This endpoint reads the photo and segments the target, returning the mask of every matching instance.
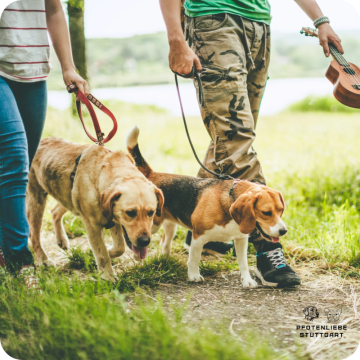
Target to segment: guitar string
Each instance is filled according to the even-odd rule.
[[[330,46],[329,47],[336,60],[337,60],[340,65],[346,67],[350,69],[355,73],[353,74],[348,74],[351,76],[354,78],[355,78],[358,83],[353,84],[356,85],[360,85],[360,76],[357,72],[347,61],[337,49],[334,45],[330,44]]]
[[[329,45],[330,50],[333,50],[332,53],[333,54],[335,58],[341,66],[347,67],[354,71],[355,75],[349,74],[354,78],[355,78],[358,83],[353,84],[355,85],[359,85],[360,83],[360,74],[357,73],[357,72],[347,61],[337,49],[334,45],[330,44]],[[314,36],[318,37],[318,32],[315,36],[315,34],[309,36]],[[345,64],[345,65],[342,64],[346,63]]]
[[[354,72],[355,73],[350,75],[355,78],[359,81],[360,81],[360,76],[357,72],[351,65],[351,64],[347,62],[347,61],[343,56],[334,46],[335,45],[330,45],[330,46],[342,61],[347,65],[344,65],[354,71]],[[358,83],[359,85],[360,83],[360,82]]]

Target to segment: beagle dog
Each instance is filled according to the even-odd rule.
[[[47,195],[51,195],[58,203],[52,210],[52,220],[58,245],[65,250],[69,248],[69,242],[62,223],[63,216],[68,210],[82,218],[96,261],[98,270],[104,273],[104,277],[109,280],[114,280],[114,271],[112,267],[110,258],[121,256],[125,250],[124,238],[134,253],[141,259],[145,258],[148,251],[147,247],[151,240],[151,229],[155,215],[161,218],[164,199],[162,192],[137,169],[131,156],[121,151],[113,152],[99,145],[80,145],[57,138],[48,138],[42,140],[30,170],[26,202],[28,219],[30,227],[30,237],[38,264],[54,265],[41,246],[40,233]],[[103,239],[103,228],[109,228],[113,239],[113,247],[108,251]]]
[[[163,254],[170,254],[171,242],[175,235],[177,223],[178,224],[192,231],[193,236],[189,253],[188,268],[188,277],[190,281],[198,282],[204,280],[199,271],[199,264],[204,244],[212,241],[225,242],[234,241],[243,287],[256,287],[258,283],[250,277],[247,259],[248,235],[257,227],[266,240],[273,242],[279,242],[279,238],[287,232],[282,216],[285,208],[284,200],[281,193],[268,187],[246,181],[234,180],[205,179],[194,177],[154,172],[141,155],[138,144],[139,129],[135,127],[127,137],[127,149],[133,157],[139,170],[162,191],[165,198],[163,213],[160,217],[156,216],[154,220],[153,233],[163,225],[164,235],[162,242]]]

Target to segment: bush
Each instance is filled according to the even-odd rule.
[[[344,105],[339,102],[332,96],[324,96],[320,97],[318,96],[310,95],[304,99],[290,106],[289,109],[290,111],[307,112],[325,112],[348,113],[352,113],[356,112],[360,113],[360,110],[348,107]]]

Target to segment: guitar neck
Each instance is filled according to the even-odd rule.
[[[333,44],[329,44],[329,49],[333,57],[339,64],[340,65],[344,67],[350,67],[350,65],[340,52],[337,49]]]
[[[343,56],[337,49],[334,45],[330,43],[329,45],[329,49],[333,58],[342,66],[346,68],[350,68],[351,67],[350,65]],[[316,37],[318,38],[318,29],[315,29],[303,27],[301,33],[305,33],[305,36]]]

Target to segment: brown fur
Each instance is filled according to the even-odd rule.
[[[138,237],[147,234],[150,238],[155,211],[161,214],[163,199],[161,191],[152,184],[134,165],[134,161],[130,155],[120,151],[112,152],[99,145],[79,145],[55,138],[43,139],[35,157],[29,175],[29,183],[27,191],[27,211],[30,228],[31,238],[37,261],[41,264],[51,264],[40,243],[40,231],[47,193],[59,201],[52,211],[53,223],[58,245],[64,249],[68,249],[69,243],[62,224],[62,218],[68,210],[81,217],[86,228],[88,237],[95,256],[99,271],[103,271],[106,278],[113,279],[114,273],[111,265],[110,256],[119,256],[126,250],[122,230],[124,226],[131,242],[136,246]],[[113,248],[108,251],[103,240],[103,227],[107,225],[112,220],[116,225],[110,230],[113,238]],[[75,160],[81,152],[82,156],[72,185],[70,175],[75,166]],[[131,218],[126,214],[130,210],[137,210],[136,216]],[[148,216],[153,211],[154,215]]]

